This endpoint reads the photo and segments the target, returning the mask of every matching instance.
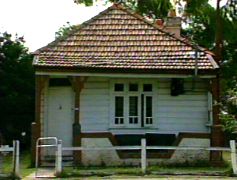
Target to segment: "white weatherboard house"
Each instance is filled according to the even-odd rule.
[[[70,147],[74,146],[93,147],[135,145],[140,145],[141,138],[146,138],[148,145],[177,146],[222,146],[222,133],[218,113],[219,90],[218,65],[213,58],[214,54],[198,46],[194,46],[184,38],[180,37],[180,20],[175,17],[168,17],[164,25],[149,22],[141,16],[118,4],[114,5],[88,21],[78,26],[68,36],[63,37],[36,51],[34,62],[36,81],[36,118],[32,128],[32,138],[33,142],[39,137],[55,136],[63,140],[63,146]],[[66,154],[73,156],[75,162],[87,165],[96,165],[104,164],[112,165],[140,163],[140,151],[105,151],[85,151]],[[221,154],[216,152],[211,153],[198,151],[154,151],[148,151],[148,162],[182,162],[195,159],[210,160],[214,162],[221,160]],[[35,143],[32,148],[34,154]]]

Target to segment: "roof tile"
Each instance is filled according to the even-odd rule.
[[[182,70],[195,68],[195,53],[196,49],[190,44],[162,30],[148,22],[143,17],[133,13],[130,11],[119,5],[114,5],[87,22],[77,27],[77,30],[72,33],[66,38],[62,40],[57,40],[45,47],[40,49],[36,52],[37,61],[34,62],[34,65],[40,67],[79,67],[102,68],[117,68],[140,69],[178,69]],[[198,69],[210,70],[218,68],[210,53],[205,52],[199,47],[198,64]]]

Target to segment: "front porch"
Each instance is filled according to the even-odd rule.
[[[216,114],[216,106],[212,105],[215,98],[216,80],[210,77],[201,78],[195,81],[191,78],[187,76],[180,76],[183,82],[183,93],[176,95],[171,95],[172,77],[159,76],[147,79],[147,77],[136,78],[133,76],[124,78],[118,77],[73,76],[37,75],[36,82],[37,91],[36,96],[36,124],[34,124],[32,130],[33,134],[32,138],[33,142],[36,138],[44,136],[57,136],[65,142],[67,146],[80,146],[85,147],[89,146],[106,144],[112,146],[123,144],[118,140],[117,136],[132,136],[137,135],[143,137],[147,134],[166,135],[173,136],[173,140],[169,145],[189,144],[195,142],[201,145],[222,146],[220,126],[219,118]],[[172,159],[172,156],[176,156],[173,150],[165,153],[156,153],[148,152],[148,158],[156,159],[161,158]],[[76,152],[73,154],[76,165],[85,162],[85,157],[94,157],[96,154],[91,154],[83,155],[83,152]],[[118,151],[113,156],[119,159],[133,159],[137,157],[136,153],[122,153]],[[213,162],[222,160],[221,153],[212,152],[210,157]],[[151,85],[151,92],[144,92],[144,84]],[[114,90],[119,85],[123,84],[124,92]],[[130,91],[130,83],[135,88],[137,83],[137,91]],[[163,145],[160,141],[155,142],[154,139],[150,143],[156,145]],[[34,142],[32,144],[32,154],[34,157]],[[115,97],[123,97],[123,104],[120,99]],[[65,117],[72,120],[67,120],[65,125]],[[59,99],[65,99],[59,103]],[[61,122],[61,128],[58,126]],[[67,116],[64,115],[67,111]],[[67,107],[67,110],[63,107]]]

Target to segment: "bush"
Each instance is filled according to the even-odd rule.
[[[222,122],[223,128],[224,131],[226,135],[228,140],[235,139],[236,139],[237,135],[236,132],[237,134],[237,122],[235,116],[230,114],[222,114],[220,117]]]

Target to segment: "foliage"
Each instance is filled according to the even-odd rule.
[[[234,116],[229,114],[222,114],[220,118],[221,118],[222,123],[224,132],[226,133],[228,139],[234,139],[236,138],[236,134],[235,133],[233,133],[237,131],[237,122]]]
[[[168,12],[172,7],[172,3],[171,5],[170,1],[164,0],[139,0],[137,5],[138,7],[139,12],[140,12],[151,17],[156,18],[166,17],[168,13]]]
[[[30,125],[34,118],[34,74],[32,66],[32,62],[33,56],[28,53],[28,49],[24,45],[24,41],[23,37],[17,37],[17,34],[14,40],[11,35],[12,34],[4,33],[0,33],[0,115],[1,119],[0,124],[0,131],[2,134],[6,144],[12,144],[12,140],[16,139],[20,140],[23,145],[29,144],[30,136]],[[26,132],[26,136],[22,138],[22,132]]]
[[[168,13],[168,12],[172,7],[172,5],[170,1],[166,0],[105,0],[105,2],[121,3],[122,4],[140,13],[141,14],[148,16],[151,18],[157,18],[166,17]],[[82,4],[86,4],[84,5],[89,6],[93,5],[93,0],[74,0],[75,3]]]
[[[225,17],[230,19],[231,20],[237,20],[237,1],[235,0],[227,0],[227,2],[223,7],[223,13]]]
[[[222,109],[229,114],[236,116],[237,114],[237,105],[235,102],[237,96],[237,39],[236,35],[237,29],[237,19],[230,15],[234,9],[228,8],[228,3],[220,9],[221,15],[219,21],[221,22],[217,22],[216,15],[216,9],[211,6],[206,2],[203,2],[202,6],[198,6],[200,10],[196,11],[190,9],[187,11],[193,12],[190,17],[192,20],[189,25],[186,31],[186,35],[190,37],[198,44],[209,49],[214,50],[216,49],[216,43],[217,33],[216,35],[217,27],[217,23],[221,23],[222,27],[218,35],[221,36],[221,44],[222,48],[220,49],[222,62],[221,64],[221,74],[222,82],[221,80],[222,94],[222,102],[223,106]]]
[[[60,29],[55,33],[55,39],[60,39],[68,36],[70,33],[71,32],[77,27],[73,25],[71,25],[68,21],[67,24],[62,26],[63,27],[58,28]]]

